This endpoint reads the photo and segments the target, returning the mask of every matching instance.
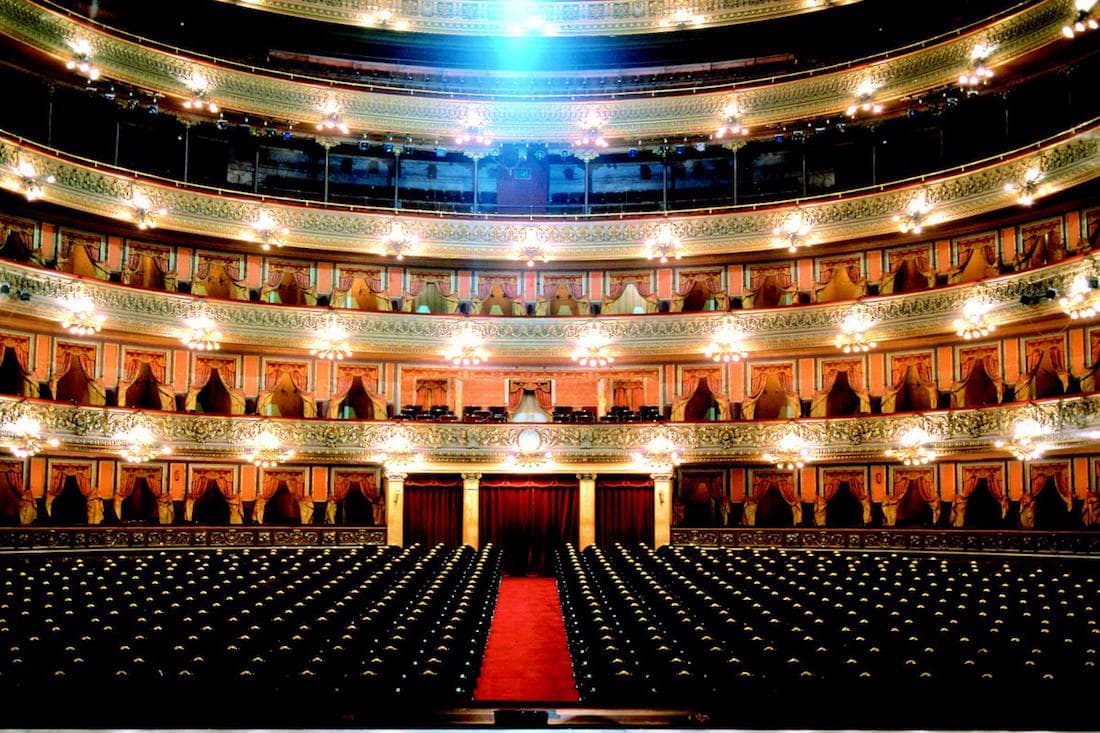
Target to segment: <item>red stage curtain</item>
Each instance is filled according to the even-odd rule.
[[[654,540],[654,486],[652,478],[633,476],[617,477],[598,477],[596,487],[595,530],[596,545],[609,546],[619,542],[626,546],[633,546],[641,542],[651,546]]]
[[[579,495],[577,483],[562,476],[531,477],[527,476],[502,476],[481,479],[479,490],[479,538],[482,545],[492,542],[503,550],[504,571],[512,575],[553,575],[553,551],[567,542],[576,542],[579,529]]]
[[[461,541],[462,505],[462,479],[457,476],[409,475],[404,484],[404,539],[406,546],[418,541],[427,548],[440,543],[456,547]]]

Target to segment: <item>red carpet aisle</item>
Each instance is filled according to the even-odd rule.
[[[520,578],[504,577],[502,582],[474,700],[486,701],[577,702],[578,696],[573,677],[561,607],[554,578]]]

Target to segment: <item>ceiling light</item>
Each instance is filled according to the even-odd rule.
[[[959,85],[964,88],[973,88],[986,84],[994,76],[994,72],[988,65],[989,59],[995,49],[988,44],[982,43],[973,48],[970,55],[970,64],[968,68],[959,78]]]
[[[704,355],[713,361],[723,363],[738,362],[747,357],[747,350],[745,344],[745,334],[736,318],[731,317],[724,320],[715,330],[711,337],[711,342],[704,349]]]
[[[213,114],[218,114],[220,110],[219,105],[209,98],[209,84],[206,78],[196,72],[185,82],[192,95],[183,102],[183,107],[189,111],[206,112]]]
[[[388,473],[406,473],[422,465],[424,460],[417,447],[404,430],[395,428],[381,443],[379,452],[370,457],[372,461],[383,464]]]
[[[654,236],[647,238],[645,242],[645,255],[648,260],[658,259],[661,264],[666,264],[670,258],[678,260],[682,258],[682,241],[672,226],[667,223],[661,223]]]
[[[1029,167],[1018,181],[1013,181],[1005,184],[1004,189],[1007,193],[1017,196],[1017,203],[1022,206],[1030,207],[1036,199],[1046,193],[1045,187],[1039,185],[1045,176],[1038,164]]]
[[[402,222],[394,221],[391,226],[389,231],[380,238],[384,255],[391,256],[400,261],[404,260],[405,256],[413,253],[413,249],[419,244],[419,238],[416,233],[406,230]]]
[[[996,329],[995,325],[989,321],[988,317],[993,306],[983,297],[975,297],[965,302],[963,306],[961,316],[954,321],[953,326],[958,336],[970,340],[986,337]]]
[[[541,237],[538,230],[533,227],[526,227],[523,234],[523,238],[513,243],[513,259],[526,260],[527,267],[534,267],[537,259],[545,263],[549,261],[551,248]]]
[[[930,214],[934,209],[934,205],[930,200],[927,192],[922,191],[908,201],[904,214],[895,215],[892,220],[899,225],[899,230],[903,233],[921,234],[925,226],[936,224],[938,219]]]
[[[774,464],[779,470],[793,470],[802,468],[813,459],[809,444],[796,432],[790,430],[780,439],[773,451],[764,453],[762,457],[767,462]]]
[[[883,110],[883,105],[874,101],[873,96],[878,85],[869,80],[864,80],[857,88],[855,94],[855,101],[846,110],[847,116],[854,117],[860,112],[872,114],[880,114]]]
[[[139,230],[155,229],[157,225],[157,217],[167,215],[167,208],[155,206],[146,194],[135,190],[127,203],[130,210],[124,214],[124,218],[132,219]]]
[[[160,445],[160,441],[147,425],[139,423],[127,430],[116,434],[116,441],[121,444],[119,454],[124,462],[134,464],[145,463],[171,454],[172,450],[168,445]]]
[[[261,210],[251,225],[264,251],[268,251],[272,246],[281,247],[286,243],[286,237],[289,232],[288,228],[279,225],[269,211]]]
[[[90,336],[100,331],[105,319],[103,315],[97,313],[94,303],[87,294],[80,292],[69,297],[63,304],[66,312],[61,321],[63,327],[68,330],[71,334],[79,336]]]
[[[486,361],[489,356],[484,346],[484,340],[477,328],[473,324],[465,323],[457,328],[450,338],[442,353],[446,359],[456,366],[476,366]]]
[[[14,169],[14,174],[18,180],[17,189],[30,203],[40,199],[44,196],[44,185],[56,183],[54,175],[39,175],[33,165],[25,161],[21,161]]]
[[[484,131],[486,120],[483,114],[477,108],[469,107],[460,121],[461,132],[455,138],[456,144],[461,145],[475,144],[480,145],[490,145],[492,140]]]
[[[245,460],[259,468],[270,469],[294,458],[295,451],[288,449],[284,449],[278,436],[265,427],[261,427],[253,438],[250,452],[245,455]]]
[[[608,142],[603,134],[603,129],[607,123],[606,119],[598,110],[591,109],[586,111],[580,123],[582,134],[576,140],[576,146],[603,149],[608,147]]]
[[[214,351],[220,349],[223,336],[216,324],[210,317],[202,314],[198,314],[185,320],[185,328],[181,336],[181,341],[187,348],[197,351]]]
[[[61,442],[54,437],[47,438],[43,437],[41,423],[34,417],[27,415],[22,415],[14,420],[3,425],[0,430],[3,436],[3,443],[16,458],[25,459],[36,455],[46,448],[58,448]]]
[[[644,470],[663,473],[671,471],[673,467],[682,464],[682,457],[677,446],[667,434],[661,432],[650,440],[641,451],[637,451],[632,454],[632,461],[638,467]]]
[[[720,115],[722,123],[715,132],[715,137],[720,139],[725,137],[742,136],[748,135],[749,131],[741,122],[741,110],[736,102],[731,101],[721,110]]]
[[[937,459],[937,454],[930,446],[934,439],[928,432],[920,428],[911,428],[898,437],[898,447],[886,450],[884,456],[898,460],[905,466],[920,466],[928,464]]]
[[[85,39],[81,39],[68,43],[74,55],[65,63],[65,67],[72,71],[76,71],[92,81],[98,80],[101,74],[100,69],[92,62],[92,50],[90,42]]]
[[[402,31],[407,31],[410,27],[410,22],[398,16],[394,10],[389,8],[375,8],[363,13],[360,17],[360,21],[363,26],[370,27],[388,28],[393,30]]]
[[[1070,282],[1063,297],[1059,299],[1059,305],[1072,320],[1081,320],[1095,317],[1100,310],[1100,298],[1094,286],[1096,279],[1083,274],[1078,274]]]
[[[865,353],[876,347],[876,342],[870,339],[867,333],[875,324],[867,309],[861,305],[856,305],[851,307],[841,320],[839,325],[840,329],[834,340],[835,346],[845,353]]]
[[[808,236],[813,228],[804,212],[800,210],[795,210],[786,216],[784,220],[777,226],[773,230],[776,246],[786,246],[789,252],[794,253],[800,248],[810,245]]]
[[[1097,4],[1097,0],[1075,0],[1074,7],[1074,19],[1062,27],[1062,32],[1065,37],[1071,39],[1082,33],[1092,30],[1096,30],[1100,25],[1097,20],[1092,14],[1093,10]]]
[[[350,357],[352,352],[349,344],[347,331],[335,316],[331,316],[318,331],[314,339],[314,345],[310,351],[311,355],[330,361],[338,361]]]
[[[998,440],[993,443],[995,447],[1008,450],[1017,460],[1024,462],[1036,460],[1042,457],[1051,446],[1039,439],[1049,431],[1033,418],[1026,418],[1015,424],[1013,428],[1013,436],[1011,440]]]
[[[705,21],[705,16],[697,13],[692,9],[688,8],[677,8],[667,16],[660,20],[658,24],[660,28],[669,29],[682,29],[690,27],[700,27]]]
[[[338,132],[344,135],[348,135],[350,131],[349,126],[339,117],[340,108],[334,101],[330,101],[323,107],[321,111],[324,116],[315,126],[318,131],[330,133]]]
[[[572,354],[571,359],[582,367],[603,368],[614,362],[615,358],[610,352],[611,339],[599,328],[591,325],[579,338]]]

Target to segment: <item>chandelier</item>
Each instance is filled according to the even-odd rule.
[[[746,335],[742,330],[737,320],[733,318],[724,320],[715,330],[711,337],[711,341],[704,349],[704,356],[716,362],[738,362],[747,357],[747,350],[745,344]]]
[[[1100,296],[1095,292],[1097,288],[1097,278],[1079,274],[1072,279],[1064,296],[1059,299],[1059,304],[1063,311],[1073,320],[1088,319],[1096,316],[1100,309]]]
[[[509,453],[505,461],[509,468],[524,470],[535,470],[549,468],[554,462],[552,452],[542,450],[542,439],[537,431],[529,429],[521,432],[517,439],[517,452]]]
[[[762,457],[764,461],[774,464],[778,469],[785,470],[801,469],[812,460],[812,453],[808,444],[799,434],[793,431],[788,431],[779,441],[774,451],[764,453]]]
[[[131,211],[126,213],[125,218],[133,219],[138,229],[142,231],[157,228],[157,217],[167,215],[167,208],[154,206],[148,196],[141,192],[135,191],[127,203]]]
[[[288,228],[279,225],[269,211],[261,210],[251,225],[264,251],[268,251],[272,246],[281,247],[286,243],[286,237],[289,232]]]
[[[327,360],[338,361],[350,357],[352,352],[349,344],[347,331],[335,317],[330,317],[317,332],[313,346],[310,351],[311,355]]]
[[[994,72],[988,65],[988,61],[994,50],[992,46],[982,43],[973,48],[970,55],[970,66],[959,78],[960,87],[973,89],[978,86],[986,84],[994,76]]]
[[[603,149],[608,147],[608,142],[602,132],[607,123],[605,117],[596,110],[592,109],[586,111],[580,123],[582,134],[576,141],[577,146]]]
[[[613,340],[596,327],[591,327],[581,335],[571,356],[572,360],[583,367],[603,368],[614,362],[614,357],[608,349]]]
[[[460,121],[461,131],[455,138],[455,143],[459,145],[475,144],[484,146],[491,144],[492,140],[485,134],[484,129],[486,122],[484,115],[477,108],[469,107]]]
[[[659,27],[665,29],[682,29],[690,27],[700,27],[705,21],[705,16],[697,13],[692,9],[688,8],[678,8],[658,22]]]
[[[864,80],[857,88],[855,94],[855,100],[846,110],[846,115],[850,117],[854,117],[860,112],[874,114],[880,114],[883,110],[883,105],[874,101],[873,97],[874,91],[879,87],[875,83],[869,80]]]
[[[719,139],[736,136],[745,136],[749,134],[749,130],[741,122],[741,111],[738,105],[735,101],[731,101],[722,109],[720,114],[723,121],[715,133],[715,137]]]
[[[181,337],[181,341],[187,348],[197,351],[212,351],[219,350],[223,336],[216,324],[209,316],[199,314],[185,320],[185,328]]]
[[[655,235],[646,239],[645,244],[645,255],[648,260],[659,259],[661,264],[666,264],[670,258],[678,260],[682,258],[682,241],[672,226],[666,222],[659,225]]]
[[[637,467],[657,472],[669,472],[673,467],[681,464],[682,458],[676,445],[666,434],[662,433],[652,438],[641,451],[632,452],[632,460]]]
[[[1018,460],[1022,462],[1033,461],[1041,458],[1051,446],[1040,441],[1041,437],[1049,431],[1033,418],[1026,418],[1015,424],[1011,441],[1001,440],[994,441],[994,446],[1001,449],[1006,449]]]
[[[550,246],[542,240],[537,229],[533,227],[525,227],[522,239],[513,243],[513,258],[519,260],[526,260],[527,267],[534,267],[537,259],[545,263],[550,260]]]
[[[95,305],[87,294],[81,292],[70,296],[63,304],[66,312],[61,321],[63,328],[67,329],[71,334],[78,336],[89,336],[101,331],[105,318],[95,310]]]
[[[211,114],[218,114],[220,110],[219,105],[209,98],[209,85],[207,80],[196,72],[186,83],[192,95],[183,102],[183,106],[186,110],[200,112],[207,112]]]
[[[410,24],[409,20],[398,17],[394,10],[387,8],[376,8],[363,13],[360,17],[361,24],[367,27],[375,27],[388,28],[399,31],[409,30]]]
[[[15,167],[14,172],[19,182],[18,189],[29,203],[41,199],[44,195],[44,185],[56,183],[54,175],[39,175],[35,169],[30,163],[23,161]]]
[[[484,340],[476,327],[471,324],[467,323],[461,325],[450,338],[448,343],[442,352],[444,357],[455,366],[476,366],[486,361],[489,355],[484,346]]]
[[[899,225],[899,230],[903,233],[921,234],[924,227],[935,223],[934,217],[929,216],[935,207],[929,199],[927,193],[922,191],[915,196],[909,201],[903,214],[894,215],[893,221]]]
[[[90,42],[86,38],[68,43],[74,55],[65,63],[66,69],[80,73],[90,80],[95,81],[100,78],[101,70],[92,62],[92,50]]]
[[[840,329],[834,340],[835,346],[846,354],[853,353],[865,353],[876,347],[876,342],[870,339],[866,333],[876,324],[867,311],[862,305],[856,305],[849,309],[841,320],[839,325]]]
[[[1092,11],[1097,4],[1097,0],[1075,0],[1074,6],[1075,10],[1074,21],[1063,26],[1062,31],[1063,35],[1067,38],[1072,39],[1077,35],[1092,30],[1096,30],[1100,25],[1095,17],[1092,16]]]
[[[937,458],[937,453],[928,445],[933,442],[933,437],[926,431],[920,428],[911,428],[899,436],[899,444],[897,448],[893,448],[885,450],[885,456],[899,460],[904,466],[921,466],[929,464]]]
[[[56,448],[61,444],[57,438],[43,438],[41,423],[35,418],[28,415],[23,415],[0,427],[0,432],[4,433],[4,444],[16,458],[24,459],[35,456],[47,447]]]
[[[315,126],[318,131],[330,133],[338,132],[344,135],[348,135],[350,131],[349,126],[339,117],[340,109],[335,101],[331,100],[322,107],[321,112],[324,116]]]
[[[296,452],[291,449],[284,449],[279,438],[268,429],[264,428],[257,432],[253,438],[250,452],[245,456],[245,460],[259,468],[270,469],[292,459]]]
[[[809,246],[810,242],[807,238],[813,228],[804,212],[800,210],[792,212],[777,226],[773,230],[776,246],[786,246],[789,252],[794,253],[801,247]]]
[[[990,304],[983,298],[972,298],[964,303],[961,316],[954,321],[953,325],[957,335],[967,340],[971,340],[986,337],[996,329],[996,325],[989,321],[988,316],[992,308]]]
[[[1036,199],[1044,194],[1045,190],[1040,184],[1044,177],[1041,169],[1038,165],[1027,168],[1020,180],[1006,183],[1004,187],[1005,192],[1014,195],[1018,204],[1029,208]]]
[[[412,254],[412,250],[419,244],[419,237],[415,232],[407,231],[402,223],[396,221],[391,224],[390,231],[383,235],[380,240],[383,247],[384,255],[392,256],[399,261],[403,261],[407,254]]]
[[[122,444],[119,453],[124,462],[134,464],[144,463],[172,454],[172,449],[166,445],[160,445],[157,437],[147,425],[138,424],[116,435],[116,440]]]
[[[424,461],[423,457],[415,445],[404,430],[394,429],[381,443],[379,452],[374,455],[371,460],[383,464],[388,472],[395,473],[405,473],[422,465]]]

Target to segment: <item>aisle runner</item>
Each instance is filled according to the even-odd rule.
[[[522,578],[504,577],[502,581],[481,672],[473,699],[487,701],[576,702],[578,697],[573,677],[561,607],[554,578]]]

